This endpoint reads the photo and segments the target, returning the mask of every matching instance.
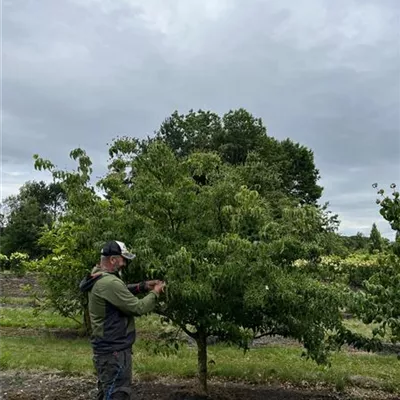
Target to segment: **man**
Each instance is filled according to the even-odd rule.
[[[92,330],[92,336],[91,341],[94,355],[93,359],[98,378],[98,389],[97,400],[131,399],[132,370],[132,346],[135,341],[135,327],[134,316],[139,316],[148,313],[154,309],[159,295],[164,289],[165,283],[161,281],[149,281],[134,285],[125,285],[118,275],[121,269],[126,266],[128,260],[132,260],[136,256],[128,252],[124,243],[117,241],[109,241],[104,246],[101,252],[101,260],[99,265],[95,267],[89,275],[83,279],[80,285],[81,292],[88,292],[88,304]],[[149,292],[142,300],[133,295],[144,292]]]

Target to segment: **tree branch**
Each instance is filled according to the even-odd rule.
[[[175,227],[174,220],[172,216],[171,210],[169,209],[167,209],[168,216],[171,224],[172,231],[175,233]]]
[[[270,331],[257,335],[253,336],[253,340],[258,339],[259,339],[266,336],[276,335],[279,333],[275,330],[270,330]]]
[[[186,328],[187,327],[183,324],[175,323],[178,327],[190,337],[196,340],[197,336],[198,338],[198,333],[196,332],[192,332]],[[170,316],[160,310],[156,310],[155,313],[161,316],[167,317],[168,318],[172,320]]]
[[[80,325],[78,326],[82,326],[83,325],[82,321],[77,320],[75,317],[71,316],[67,317],[71,319],[74,321],[78,324]]]
[[[221,203],[219,202],[217,206],[217,216],[220,230],[220,234],[222,234],[224,233],[222,217],[221,208]]]
[[[178,324],[178,325],[187,335],[193,339],[197,340],[198,334],[197,332],[192,332],[187,329],[184,325]]]

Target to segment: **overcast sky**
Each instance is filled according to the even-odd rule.
[[[332,209],[341,219],[341,232],[346,234],[369,233],[373,222],[377,222],[382,233],[388,236],[391,230],[379,215],[373,183],[378,182],[385,187],[400,180],[400,0],[77,0],[3,0],[2,26],[3,64],[2,87],[2,198],[18,192],[19,186],[27,180],[48,178],[45,172],[34,172],[32,158],[34,152],[50,159],[60,167],[69,166],[68,154],[71,149],[80,146],[85,148],[94,161],[97,174],[103,173],[107,158],[107,143],[117,135],[147,136],[156,130],[162,121],[176,109],[184,114],[190,109],[208,109],[221,114],[242,106],[263,120],[270,135],[280,139],[288,137],[312,148],[324,188],[323,201],[329,201]]]

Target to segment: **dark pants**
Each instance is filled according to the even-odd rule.
[[[98,381],[98,387],[97,400],[131,400],[132,368],[132,353],[131,349],[121,351],[103,355],[95,354],[93,358],[95,368],[97,373]]]

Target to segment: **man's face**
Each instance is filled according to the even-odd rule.
[[[125,258],[121,256],[112,256],[111,261],[111,262],[115,268],[116,271],[118,271],[125,267],[127,264],[127,262]]]

